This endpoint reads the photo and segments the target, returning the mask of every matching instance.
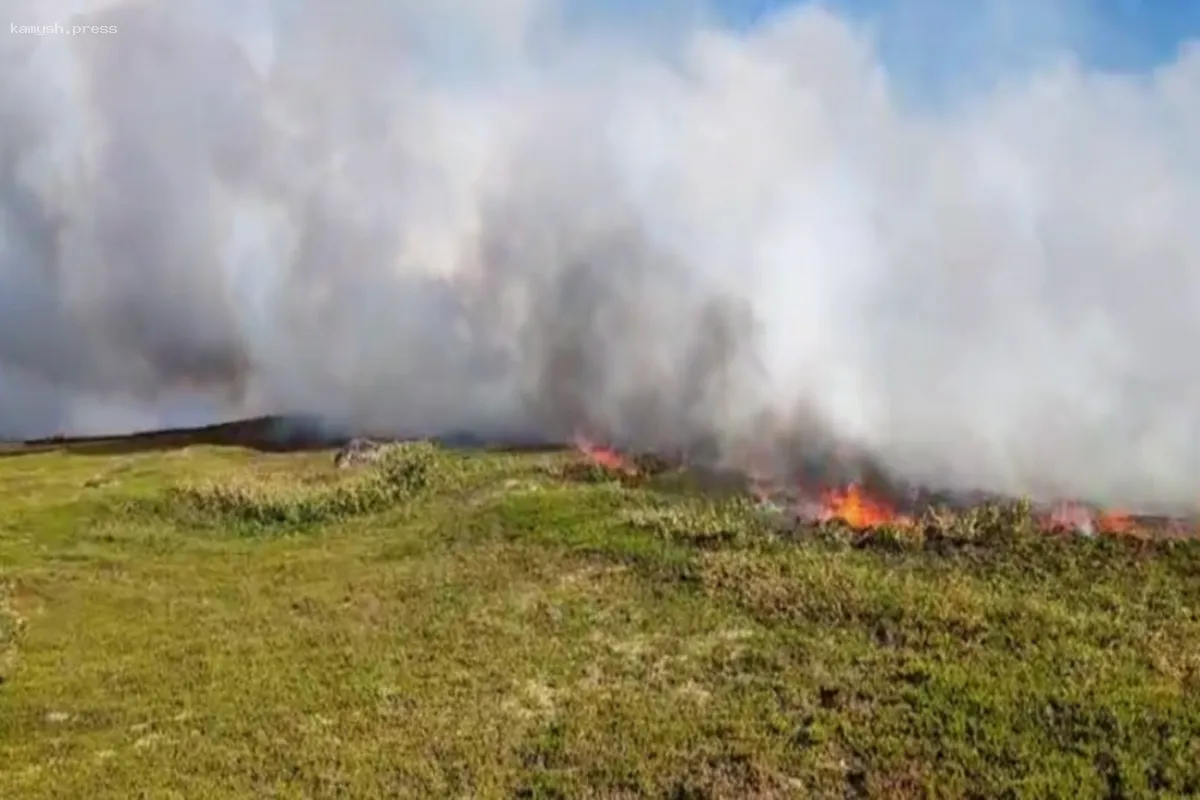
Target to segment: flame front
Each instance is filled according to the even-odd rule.
[[[863,531],[888,526],[912,527],[918,524],[916,517],[899,511],[892,503],[857,482],[816,492],[801,487],[798,493],[787,492],[770,477],[771,471],[758,465],[752,460],[744,472],[747,492],[761,504],[794,514],[797,519],[811,523],[839,522],[852,528]],[[1048,508],[1044,506],[1036,518],[1038,526],[1046,532],[1070,532],[1088,535],[1143,536],[1149,534],[1145,522],[1123,511],[1097,509],[1081,502],[1060,502]],[[631,475],[641,474],[640,468],[614,448],[601,445],[582,435],[575,435],[574,444],[579,453],[590,462],[611,471]],[[1195,522],[1179,521],[1171,522],[1169,534],[1188,538],[1200,534]]]
[[[1095,519],[1095,526],[1100,532],[1116,534],[1127,534],[1135,532],[1136,528],[1135,522],[1130,515],[1120,511],[1100,512]]]
[[[893,524],[906,524],[910,521],[905,517],[898,514],[895,509],[885,502],[872,496],[857,484],[851,484],[845,488],[830,490],[823,493],[821,501],[824,521],[837,520],[857,529],[868,529]]]
[[[1041,520],[1043,527],[1052,530],[1066,530],[1094,534],[1129,535],[1137,532],[1138,527],[1134,519],[1128,514],[1119,510],[1101,511],[1093,511],[1081,503],[1064,502],[1057,505]]]
[[[614,449],[598,445],[582,435],[577,434],[574,438],[574,445],[584,457],[593,463],[610,470],[632,474],[636,473],[637,469],[627,459]]]

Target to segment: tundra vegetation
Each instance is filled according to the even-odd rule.
[[[582,463],[577,454],[448,450],[429,443],[400,444],[368,467],[336,471],[329,451],[287,454],[211,444],[157,449],[111,442],[76,448],[14,448],[0,458],[0,797],[634,797],[1195,796],[1200,790],[1200,547],[1196,542],[1047,535],[1017,505],[928,518],[913,529],[858,533],[834,525],[784,530],[737,492],[699,487],[694,476],[651,464],[634,475]]]

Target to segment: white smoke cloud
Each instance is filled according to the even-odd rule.
[[[856,443],[911,479],[1012,491],[1080,495],[1121,503],[1194,505],[1200,491],[1200,371],[1188,348],[1200,335],[1200,117],[1200,48],[1189,48],[1149,75],[1090,72],[1066,54],[1038,59],[934,108],[911,104],[880,56],[872,32],[829,10],[807,5],[740,32],[702,22],[623,37],[619,25],[581,29],[555,0],[213,4],[142,2],[60,17],[118,26],[117,34],[4,38],[0,51],[0,359],[0,434],[94,425],[101,405],[166,416],[205,393],[234,415],[250,406],[320,413],[339,423],[411,431],[528,431],[559,437],[579,426],[664,447],[704,440],[728,452],[762,432],[765,418],[790,431]],[[1071,27],[1062,6],[1023,25],[1037,31]],[[1011,17],[998,24],[1009,64],[1018,36]]]

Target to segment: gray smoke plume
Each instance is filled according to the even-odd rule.
[[[578,429],[655,448],[701,447],[731,459],[755,450],[786,461],[799,448],[857,447],[910,480],[1037,494],[1067,494],[1126,504],[1194,506],[1200,494],[1200,364],[1189,353],[1200,323],[1200,48],[1144,76],[1092,73],[1065,56],[992,80],[935,107],[910,104],[880,59],[870,32],[821,7],[802,7],[739,33],[703,22],[629,33],[618,26],[580,26],[557,0],[460,0],[436,4],[378,0],[244,4],[146,1],[117,4],[24,4],[11,14],[16,24],[109,25],[107,34],[6,34],[0,41],[0,436],[136,426],[265,411],[317,413],[339,425],[420,433],[464,430],[563,437]]]

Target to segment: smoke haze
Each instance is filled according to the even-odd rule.
[[[1089,71],[1033,34],[1074,25],[1074,17],[1044,13],[1023,22],[1040,53],[1034,66],[1002,70],[934,105],[913,102],[884,64],[870,29],[818,6],[781,13],[743,31],[724,28],[685,2],[673,21],[631,32],[614,23],[582,24],[557,0],[459,0],[441,3],[296,0],[270,5],[142,1],[104,7],[41,3],[14,10],[13,22],[117,25],[117,34],[0,38],[0,437],[108,431],[268,411],[314,413],[346,426],[429,434],[453,429],[563,437],[578,429],[659,448],[702,444],[731,458],[751,446],[850,443],[912,480],[1132,504],[1195,507],[1200,484],[1200,288],[1200,48],[1184,48],[1172,62],[1140,76]],[[1022,37],[1008,20],[1006,55]],[[926,47],[950,34],[930,27]]]

